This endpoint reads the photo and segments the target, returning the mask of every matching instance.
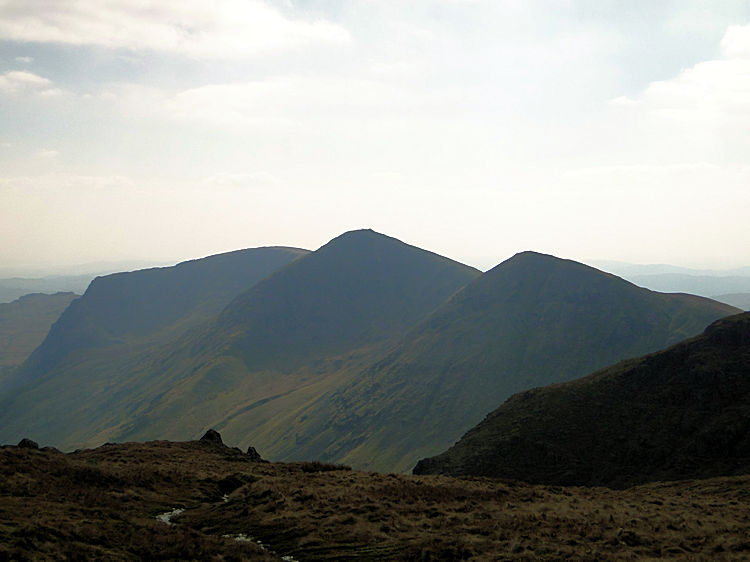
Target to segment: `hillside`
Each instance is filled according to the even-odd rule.
[[[287,424],[294,436],[294,450],[274,451],[275,458],[315,458],[345,463],[370,470],[411,470],[419,458],[441,452],[510,395],[532,387],[574,379],[622,359],[654,351],[701,332],[711,321],[738,311],[732,307],[697,296],[658,294],[578,263],[532,252],[523,252],[506,261],[470,283],[404,339],[396,349],[341,388],[297,413]]]
[[[82,369],[79,363],[69,363],[47,379],[0,400],[0,429],[0,438],[12,441],[23,432],[31,431],[57,446],[73,448],[88,444],[163,436],[176,439],[189,438],[212,426],[221,428],[232,440],[265,444],[271,434],[257,435],[259,424],[296,409],[355,374],[480,273],[476,270],[369,230],[349,232],[280,269],[232,300],[218,316],[160,347],[122,357],[87,349]]]
[[[21,364],[44,339],[52,325],[77,295],[73,293],[57,293],[52,295],[42,294],[29,294],[9,303],[0,303],[0,384],[4,373],[11,367]]]
[[[441,455],[420,461],[414,472],[505,477],[540,483],[623,486],[656,480],[669,480],[749,473],[750,469],[750,312],[716,321],[701,335],[660,352],[623,362],[576,381],[532,390],[515,395],[464,436],[458,443]]]
[[[51,449],[0,447],[0,560],[76,559],[139,560],[298,560],[444,560],[477,559],[527,560],[742,559],[750,554],[749,476],[642,486],[623,491],[535,486],[508,481],[365,473],[320,463],[265,463],[217,441],[163,442],[114,444],[64,455]]]

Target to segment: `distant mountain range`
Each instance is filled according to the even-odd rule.
[[[623,487],[654,480],[671,480],[747,473],[750,469],[750,312],[719,320],[708,327],[703,334],[657,353],[625,361],[578,380],[519,393],[489,415],[445,453],[420,461],[414,473],[503,477],[548,484],[600,485]]]
[[[721,270],[683,268],[669,265],[638,265],[607,261],[593,261],[592,264],[605,271],[615,274],[643,287],[662,292],[682,292],[709,297],[746,310],[750,308],[750,267]]]
[[[750,292],[748,293],[739,293],[718,295],[714,297],[715,300],[729,304],[745,311],[750,311]]]
[[[173,266],[96,278],[81,298],[72,302],[34,353],[5,384],[0,399],[0,442],[15,442],[25,436],[69,450],[110,441],[195,438],[213,426],[233,442],[255,446],[264,457],[276,460],[311,459],[344,462],[360,468],[397,471],[409,470],[419,458],[441,452],[511,394],[531,387],[574,379],[613,362],[651,352],[701,332],[710,322],[739,310],[699,296],[658,294],[582,264],[532,252],[523,252],[483,274],[473,268],[369,230],[347,232],[313,252],[288,248],[261,248],[224,254]]]
[[[31,278],[13,277],[0,279],[0,304],[5,303],[9,303],[22,297],[29,294],[52,294],[60,292],[68,292],[77,294],[81,294],[84,292],[94,276],[87,274],[86,275],[64,276],[52,276],[40,278]]]

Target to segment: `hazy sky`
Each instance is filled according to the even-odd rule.
[[[345,230],[367,227],[485,269],[521,250],[532,249],[581,260],[594,258],[703,267],[750,266],[750,1],[735,1],[273,0],[76,0],[0,0],[0,266],[78,263],[122,258],[176,261],[244,247],[288,245],[314,249]]]

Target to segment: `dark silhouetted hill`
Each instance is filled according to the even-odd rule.
[[[586,485],[627,486],[649,481],[701,478],[750,472],[750,312],[719,320],[708,327],[703,334],[651,355],[622,362],[579,380],[523,392],[512,397],[443,454],[420,461],[414,473],[506,477],[537,483]]]

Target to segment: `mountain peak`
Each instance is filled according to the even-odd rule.
[[[222,313],[219,322],[239,338],[235,347],[248,365],[270,367],[296,365],[301,359],[342,351],[359,344],[397,338],[424,318],[458,289],[480,274],[475,269],[368,229],[345,232],[312,253],[280,270],[234,300]],[[293,340],[295,353],[290,353],[288,347]]]

